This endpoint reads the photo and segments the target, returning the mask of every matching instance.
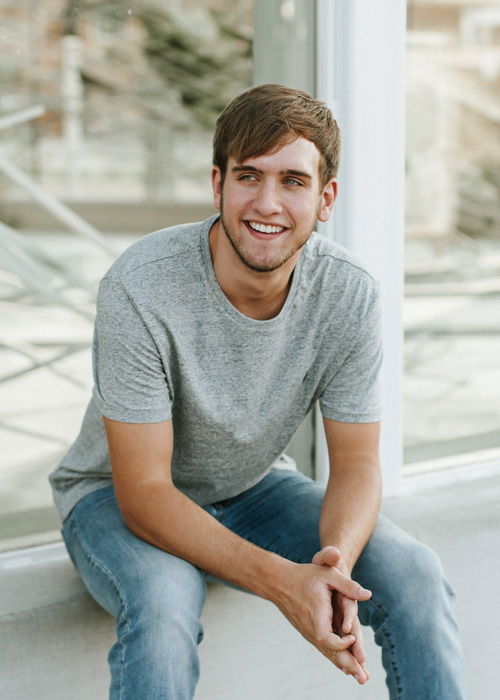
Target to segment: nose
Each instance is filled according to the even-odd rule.
[[[263,216],[267,217],[281,212],[282,206],[280,201],[278,189],[273,182],[262,182],[256,193],[254,204],[256,212]]]

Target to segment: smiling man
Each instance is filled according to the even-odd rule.
[[[111,699],[192,699],[199,674],[197,646],[203,637],[200,619],[209,575],[271,600],[297,630],[335,665],[363,685],[369,680],[360,624],[370,625],[381,648],[391,698],[410,700],[459,700],[464,697],[461,658],[449,587],[436,556],[379,514],[380,496],[378,375],[381,353],[377,282],[344,249],[313,232],[317,220],[328,221],[337,195],[339,130],[327,106],[303,92],[277,85],[263,85],[239,95],[218,118],[215,134],[212,182],[216,215],[205,221],[158,231],[134,244],[110,268],[99,288],[93,352],[95,387],[78,438],[51,477],[68,552],[93,597],[116,618],[117,640],[110,652]],[[317,400],[322,411],[330,459],[330,475],[326,489],[299,473],[284,452],[299,424]]]
[[[323,188],[319,180],[319,152],[314,144],[302,137],[296,137],[268,154],[255,158],[248,158],[238,164],[233,156],[229,156],[224,179],[220,167],[214,167],[212,175],[215,204],[221,211],[221,217],[212,230],[215,239],[222,230],[245,268],[259,272],[272,272],[286,265],[281,274],[291,273],[302,247],[307,242],[318,220],[326,221],[329,217],[336,193],[336,181],[332,180]]]

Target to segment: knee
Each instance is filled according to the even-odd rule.
[[[405,569],[404,574],[408,584],[407,589],[415,596],[428,598],[437,592],[442,588],[444,580],[444,571],[440,560],[437,554],[429,547],[418,542],[414,542],[408,549],[404,561],[404,565]]]
[[[442,605],[447,605],[449,600],[454,594],[445,577],[442,565],[438,556],[431,548],[416,541],[411,541],[400,554],[393,573],[392,588],[392,607],[395,612],[399,611],[408,618],[414,618],[413,623],[420,621],[423,626],[428,625],[430,620],[434,617]]]
[[[153,654],[165,654],[166,649],[194,649],[203,639],[203,629],[199,612],[196,605],[184,604],[183,600],[146,593],[137,602],[133,615],[129,609],[128,627],[131,635],[136,635],[142,638],[145,648],[153,650]]]

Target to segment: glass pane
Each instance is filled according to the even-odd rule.
[[[500,4],[495,0],[489,2],[412,0],[408,4],[407,85],[407,164],[406,277],[405,321],[406,332],[405,437],[406,463],[480,451],[484,456],[500,446],[500,403],[497,396],[500,383]]]
[[[179,221],[199,220],[212,212],[210,189],[211,139],[216,116],[230,98],[252,83],[252,0],[179,0],[142,2],[58,0],[10,0],[0,5],[0,40],[4,48],[0,71],[0,124],[3,147],[0,162],[0,316],[0,428],[1,454],[0,533],[13,547],[54,537],[59,526],[46,477],[76,436],[91,390],[90,345],[97,282],[115,257],[137,237]],[[83,217],[75,217],[61,202]]]

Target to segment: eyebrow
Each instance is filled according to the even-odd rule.
[[[263,173],[263,171],[253,166],[249,165],[238,165],[231,168],[232,172],[249,172]],[[279,172],[282,175],[291,175],[306,178],[311,180],[312,176],[306,172],[294,169],[287,169]]]

